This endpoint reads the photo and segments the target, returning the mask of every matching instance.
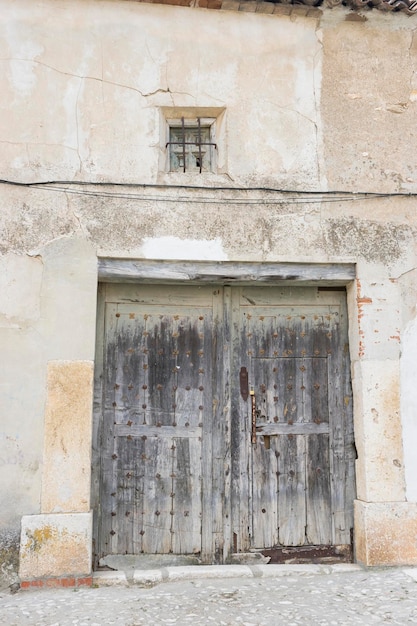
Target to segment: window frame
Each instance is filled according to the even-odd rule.
[[[216,118],[203,116],[188,117],[183,116],[179,117],[170,117],[166,118],[166,141],[165,145],[166,155],[166,166],[165,171],[169,173],[190,174],[195,174],[216,173],[217,169],[217,152],[218,150],[216,140]],[[200,171],[193,169],[187,169],[185,159],[183,166],[176,169],[171,169],[171,147],[173,143],[171,140],[171,129],[186,128],[198,129],[200,124],[200,128],[209,128],[209,167],[204,170],[202,160],[200,160]],[[207,145],[207,142],[196,142],[195,146]],[[186,141],[183,145],[187,145]]]

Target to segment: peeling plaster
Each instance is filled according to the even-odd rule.
[[[218,238],[211,240],[194,240],[182,239],[172,236],[155,238],[145,238],[142,250],[145,258],[152,259],[202,260],[215,260],[220,261],[229,260],[223,249],[222,239]]]

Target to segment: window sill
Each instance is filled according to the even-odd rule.
[[[233,186],[233,183],[228,175],[210,172],[160,172],[157,179],[158,184],[163,184],[177,186],[185,186],[214,188],[220,186]]]

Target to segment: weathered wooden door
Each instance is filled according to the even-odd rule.
[[[212,497],[212,431],[216,418],[216,409],[213,405],[213,378],[217,347],[215,328],[218,322],[216,308],[219,292],[211,288],[151,287],[117,286],[105,285],[101,316],[104,321],[104,342],[101,384],[97,384],[99,420],[97,433],[99,468],[96,477],[98,492],[96,531],[96,559],[108,554],[189,554],[207,552],[206,544],[211,541]]]
[[[234,403],[236,410],[233,434],[235,490],[234,495],[235,547],[239,550],[280,546],[327,545],[350,545],[353,524],[354,474],[355,449],[353,443],[353,427],[346,312],[344,293],[313,288],[281,289],[241,288],[235,295],[235,323],[239,340],[234,357],[235,369],[240,368],[240,377],[247,378],[247,390],[235,390]]]
[[[95,560],[107,554],[199,554],[204,562],[226,560],[233,553],[276,546],[345,545],[350,543],[354,489],[354,454],[346,312],[343,292],[321,291],[317,288],[152,286],[103,284],[99,318],[103,341],[97,355],[95,442],[95,468],[93,472],[93,499],[95,507]]]

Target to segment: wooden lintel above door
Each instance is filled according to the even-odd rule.
[[[108,258],[99,258],[98,263],[98,277],[100,282],[186,283],[191,284],[262,284],[286,285],[299,284],[308,285],[313,284],[339,286],[344,286],[353,280],[356,275],[356,268],[354,263],[261,263],[218,261],[181,261]]]

